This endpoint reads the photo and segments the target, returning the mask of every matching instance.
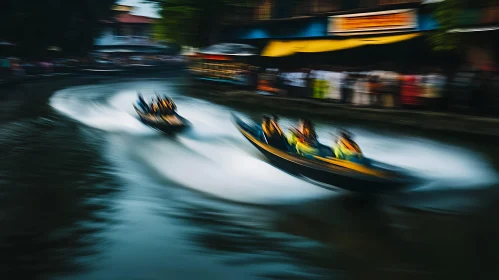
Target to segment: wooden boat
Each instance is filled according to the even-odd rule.
[[[140,120],[145,124],[151,127],[166,133],[170,133],[177,132],[186,128],[189,126],[189,122],[184,118],[179,115],[175,112],[171,114],[165,115],[157,115],[145,112],[139,109],[134,104],[134,108],[138,115]]]
[[[321,156],[316,156],[306,157],[301,155],[290,149],[277,148],[269,145],[264,136],[260,125],[246,123],[233,114],[233,120],[236,127],[248,141],[252,144],[270,160],[272,164],[281,169],[296,176],[333,187],[341,188],[347,190],[356,192],[379,193],[385,193],[400,190],[417,184],[419,180],[412,176],[406,171],[402,169],[369,159],[367,160],[368,164],[360,164],[335,158],[333,153],[329,147],[320,144]]]

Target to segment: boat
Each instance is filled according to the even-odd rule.
[[[417,184],[419,180],[404,169],[368,159],[368,164],[360,164],[335,158],[334,154],[329,147],[320,144],[321,156],[305,157],[293,151],[293,149],[281,149],[270,146],[263,135],[261,126],[255,123],[250,124],[245,122],[240,118],[233,114],[233,121],[236,127],[248,141],[252,144],[262,153],[266,156],[273,165],[290,174],[329,189],[336,189],[338,188],[353,192],[372,193],[386,193],[399,191]]]
[[[189,126],[189,122],[184,118],[179,115],[175,112],[167,115],[157,115],[145,112],[140,109],[135,105],[133,106],[139,117],[140,121],[149,126],[153,128],[161,131],[165,133],[171,133],[181,131]]]

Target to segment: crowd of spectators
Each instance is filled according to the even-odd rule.
[[[297,69],[291,70],[267,69],[259,75],[258,90],[273,94],[301,98],[312,98],[328,100],[355,106],[386,108],[412,108],[439,111],[446,111],[465,112],[483,115],[499,115],[499,72],[492,69],[485,70],[463,67],[451,74],[447,74],[438,68],[430,68],[420,72],[410,73],[377,70],[365,71],[345,70],[329,67],[322,67],[317,69]]]
[[[71,58],[47,58],[39,59],[11,57],[0,57],[0,84],[7,82],[21,80],[33,76],[45,76],[58,73],[74,73],[84,69],[123,69],[136,67],[169,65],[173,62],[177,63],[182,61],[181,56],[157,55],[132,55],[130,56],[116,56],[112,57],[94,56]]]

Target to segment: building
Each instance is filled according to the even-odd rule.
[[[153,35],[153,25],[156,19],[148,17],[134,15],[132,14],[134,7],[123,5],[117,5],[113,7],[113,16],[109,19],[101,21],[100,34],[95,40],[94,46],[96,52],[113,54],[126,53],[159,53],[168,52],[168,48],[154,40]]]
[[[456,61],[456,57],[436,57],[426,39],[429,32],[440,28],[437,20],[434,16],[435,6],[439,1],[405,0],[261,0],[251,9],[244,9],[248,13],[237,21],[233,19],[226,21],[219,36],[219,41],[248,44],[260,47],[263,57],[272,58],[288,58],[287,61],[294,61],[320,62],[327,61],[331,64],[374,64],[378,61],[387,60],[412,68],[415,64],[429,64],[438,62],[443,64]],[[474,1],[465,1],[463,12],[456,20],[460,27],[448,32],[473,33],[466,42],[465,46],[470,52],[464,60],[475,65],[497,60],[494,54],[497,47],[497,35],[499,28],[498,6],[497,1],[478,0]],[[298,67],[297,63],[290,64]]]

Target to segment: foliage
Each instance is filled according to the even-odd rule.
[[[22,53],[35,56],[42,55],[47,48],[51,46],[55,46],[59,47],[67,54],[84,54],[92,47],[94,38],[98,29],[99,20],[107,18],[111,13],[111,8],[116,0],[73,0],[69,1],[55,0],[3,0],[0,12],[0,40],[6,40],[16,43],[19,47]]]
[[[434,16],[439,25],[439,30],[430,35],[429,40],[432,46],[435,51],[449,51],[456,50],[460,44],[460,34],[455,32],[448,32],[459,26],[460,19],[464,12],[465,4],[463,0],[446,0],[435,4]]]
[[[156,39],[172,41],[182,45],[195,46],[203,46],[209,44],[212,40],[212,36],[219,26],[225,15],[229,14],[239,7],[244,7],[253,6],[256,0],[161,0],[151,0],[148,2],[156,2],[159,6],[162,19],[158,22],[154,29]]]

